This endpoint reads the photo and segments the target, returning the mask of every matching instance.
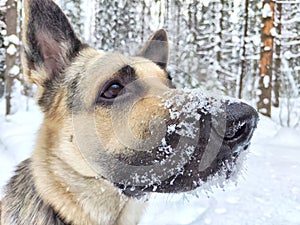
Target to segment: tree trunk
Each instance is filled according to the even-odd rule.
[[[242,99],[243,86],[243,82],[246,75],[247,69],[247,62],[246,55],[247,51],[246,46],[246,40],[248,36],[248,30],[249,12],[249,8],[248,10],[249,4],[249,0],[245,0],[245,20],[243,36],[242,56],[241,67],[241,72],[239,84],[238,98]]]
[[[259,112],[266,116],[271,117],[272,85],[272,75],[273,53],[274,38],[271,34],[271,31],[274,26],[274,10],[275,2],[271,0],[264,0],[262,17],[263,27],[261,31],[261,36],[262,44],[260,66],[261,66],[260,71],[259,89],[260,91],[259,96],[259,100],[257,106]]]
[[[224,19],[225,17],[226,19],[225,12],[225,1],[223,0],[221,0],[220,3],[222,7],[220,14],[221,12],[221,14],[219,22],[220,29],[218,33],[219,39],[218,45],[219,49],[218,47],[218,52],[216,53],[217,55],[217,60],[220,65],[222,62],[222,42],[223,38],[222,33],[224,30],[224,25],[223,27]]]
[[[6,115],[12,114],[11,113],[11,103],[13,87],[14,82],[15,74],[12,74],[12,68],[17,65],[16,64],[16,52],[13,51],[13,49],[18,49],[18,48],[14,43],[10,42],[8,43],[6,54],[6,58],[5,65],[6,63],[5,78],[5,85],[6,107]],[[11,37],[11,35],[15,35],[17,38],[17,18],[18,14],[17,9],[17,1],[15,0],[8,0],[6,4],[7,11],[6,14],[7,36],[7,37]],[[9,52],[8,49],[12,49]]]
[[[5,59],[5,52],[4,39],[3,35],[0,35],[0,98],[2,98],[4,94],[4,83],[5,77],[4,77]],[[0,33],[3,33],[5,29],[5,18],[4,9],[3,11],[0,7]]]
[[[275,68],[274,73],[275,71],[274,90],[274,101],[273,106],[275,107],[279,107],[280,88],[281,66],[281,37],[282,23],[281,19],[282,15],[281,16],[282,10],[282,3],[276,3],[276,12],[278,15],[278,19],[277,24],[278,22],[277,29],[277,41],[275,47],[276,58],[275,59]]]

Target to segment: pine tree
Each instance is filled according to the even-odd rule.
[[[241,72],[239,84],[238,96],[241,100],[242,96],[244,83],[244,79],[246,75],[248,66],[247,63],[247,42],[248,38],[249,22],[249,0],[245,0],[244,6],[245,12],[244,20],[245,20],[243,36],[242,52],[241,67]]]
[[[300,4],[296,1],[282,1],[281,12],[282,10],[281,19],[281,33],[278,29],[276,30],[282,34],[277,34],[280,38],[280,47],[280,80],[279,78],[280,86],[279,90],[280,100],[280,113],[281,125],[291,127],[298,122],[293,121],[297,117],[299,118],[297,105],[296,107],[295,102],[299,100],[300,86],[300,43],[300,39],[299,24],[297,20],[300,16]]]
[[[245,38],[246,54],[247,65],[246,74],[244,78],[244,85],[243,98],[250,100],[255,100],[257,96],[257,88],[258,90],[257,82],[260,72],[260,68],[261,44],[261,40],[262,8],[262,2],[258,0],[254,1],[249,1],[248,8],[249,17],[248,28],[248,38]]]
[[[276,3],[276,18],[275,16],[276,33],[274,34],[275,42],[275,51],[274,58],[275,56],[274,65],[274,78],[275,76],[274,83],[273,87],[274,85],[273,91],[274,89],[274,97],[273,106],[278,107],[279,107],[280,88],[281,72],[282,74],[281,67],[281,59],[282,55],[281,54],[281,44],[282,24],[282,3]]]
[[[118,8],[118,1],[113,0],[109,1],[105,0],[98,0],[96,3],[96,20],[95,35],[96,41],[95,45],[100,49],[107,51],[113,50],[116,46],[117,45],[118,33],[117,35],[119,25]]]
[[[113,1],[102,0],[98,0],[96,3],[95,36],[95,41],[94,45],[99,49],[107,51],[116,51],[124,53],[124,54],[133,55],[137,52],[139,44],[140,46],[143,39],[147,39],[149,34],[149,28],[150,14],[147,14],[148,7],[147,3],[133,0],[131,1],[127,1],[125,0],[121,1],[111,0]],[[147,13],[145,15],[141,15],[141,12]],[[138,9],[140,12],[137,12]]]
[[[262,47],[261,51],[260,70],[259,91],[260,89],[259,98],[257,103],[257,107],[260,113],[267,116],[271,117],[271,113],[272,91],[272,81],[273,67],[272,69],[273,61],[273,52],[274,38],[271,33],[271,32],[274,27],[274,12],[275,2],[271,0],[264,0],[263,5],[262,19],[263,25],[261,32]]]
[[[4,7],[2,6],[0,6],[0,43],[0,98],[3,96],[4,92],[4,80],[5,56],[5,55],[4,36],[6,32],[5,15]]]
[[[81,37],[84,32],[84,14],[82,8],[82,6],[84,2],[83,0],[61,0],[61,7],[68,18],[69,19],[76,34]]]
[[[6,10],[7,8],[6,17],[7,42],[6,46],[5,73],[5,86],[6,108],[6,115],[8,115],[12,113],[12,107],[11,103],[13,91],[14,81],[17,76],[19,73],[19,68],[20,67],[16,66],[17,58],[18,40],[19,41],[17,33],[17,25],[18,11],[17,2],[14,0],[8,0],[6,4]]]

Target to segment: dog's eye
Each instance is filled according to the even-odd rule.
[[[113,99],[117,97],[120,93],[121,91],[124,87],[120,83],[116,82],[117,83],[113,83],[108,86],[102,94],[101,97],[108,99]]]

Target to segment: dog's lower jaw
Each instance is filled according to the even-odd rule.
[[[14,224],[23,225],[33,224],[40,225],[110,225],[112,224],[121,225],[131,225],[138,224],[145,205],[144,201],[139,201],[134,198],[128,197],[121,193],[119,189],[113,186],[110,182],[92,177],[83,176],[54,154],[52,150],[44,148],[44,143],[38,143],[31,159],[27,160],[20,164],[19,169],[16,174],[9,183],[3,202],[1,220],[1,225],[10,225]]]
[[[33,172],[38,191],[41,194],[42,198],[45,198],[67,223],[79,225],[110,225],[108,224],[125,225],[138,224],[144,207],[144,203],[133,198],[129,198],[123,194],[108,181],[101,179],[97,179],[94,177],[85,177],[76,172],[67,164],[58,158],[53,158],[50,160],[52,164],[42,159],[37,159],[33,155]],[[37,154],[39,158],[42,154]]]
[[[62,186],[57,185],[56,189],[52,188],[53,183],[48,183],[48,179],[51,180],[51,177],[44,181],[47,190],[41,191],[45,193],[53,191],[52,195],[44,199],[39,189],[42,187],[36,188],[35,179],[32,173],[32,161],[29,159],[20,164],[15,176],[9,182],[1,207],[1,225],[26,225],[30,224],[41,225],[108,225],[112,224],[121,225],[125,225],[138,224],[141,213],[143,209],[142,205],[134,200],[121,195],[117,195],[112,191],[105,194],[102,191],[102,197],[98,198],[93,191],[86,189],[89,194],[85,193],[73,193],[67,189],[63,190]],[[92,178],[89,185],[93,185]],[[53,200],[55,201],[55,205],[51,205]],[[56,199],[50,199],[54,195]],[[79,196],[81,199],[76,199],[76,196]],[[83,183],[81,188],[85,188]],[[72,177],[75,177],[73,173]],[[88,185],[88,181],[85,185]]]

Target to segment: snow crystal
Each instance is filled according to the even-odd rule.
[[[240,40],[239,36],[232,36],[232,42],[235,43],[240,43],[241,40]]]
[[[256,95],[258,96],[262,95],[262,90],[258,89],[257,91],[256,89]]]
[[[262,10],[262,14],[263,18],[265,18],[272,17],[273,13],[269,4],[267,3],[266,3],[263,8]]]
[[[263,78],[264,87],[267,88],[269,87],[270,83],[270,76],[269,75],[265,75]]]
[[[264,51],[271,51],[271,47],[267,46],[265,46],[264,49]]]
[[[293,54],[291,51],[287,50],[288,51],[284,52],[284,58],[288,59],[288,60],[292,58]]]
[[[7,46],[11,44],[18,45],[19,45],[20,41],[18,37],[17,36],[13,34],[14,35],[6,36],[4,39],[4,45]]]
[[[14,65],[10,70],[9,73],[11,76],[17,76],[20,72],[20,68],[18,66]]]
[[[252,41],[255,46],[260,46],[261,42],[261,37],[258,35],[254,35],[256,36],[251,37]]]
[[[210,0],[203,0],[200,2],[204,5],[202,6],[208,7],[210,2],[212,1]]]
[[[269,104],[269,99],[265,98],[264,97],[263,102],[265,105]]]
[[[259,112],[263,114],[266,114],[268,112],[266,108],[262,108],[258,110],[260,111]]]
[[[277,37],[278,35],[278,34],[275,27],[271,28],[270,32],[273,37]]]
[[[2,30],[0,33],[3,37],[4,36],[8,33],[7,32],[6,30]]]
[[[256,5],[258,9],[261,9],[263,6],[263,1],[258,1],[258,3]]]
[[[12,44],[11,43],[7,49],[7,53],[10,55],[15,55],[17,53],[17,49],[16,49],[15,45]]]

